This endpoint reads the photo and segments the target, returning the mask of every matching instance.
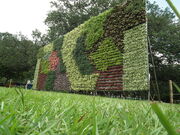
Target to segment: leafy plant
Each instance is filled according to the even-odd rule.
[[[66,68],[63,61],[62,54],[62,48],[64,37],[63,35],[62,37],[61,37],[57,39],[53,42],[54,48],[54,50],[58,51],[59,63],[59,69],[61,73],[65,73],[66,72]]]
[[[124,44],[123,63],[123,71],[124,69],[123,82],[124,90],[148,90],[149,88],[149,82],[148,77],[149,73],[148,68],[148,57],[147,38],[146,23],[144,23],[124,32]]]
[[[77,45],[77,40],[83,33],[84,28],[84,24],[83,24],[78,27],[64,36],[64,40],[62,48],[62,55],[64,63],[66,67],[67,73],[71,84],[71,88],[74,90],[94,90],[95,88],[96,83],[98,75],[98,74],[84,75],[80,72],[75,60],[73,56],[74,50],[76,49]]]
[[[104,23],[106,20],[107,16],[111,13],[112,9],[110,9],[106,11],[95,17],[93,17],[84,23],[85,27],[86,38],[85,42],[86,46],[86,50],[88,50],[92,49],[94,44],[102,37],[104,33],[104,28],[103,30]]]
[[[49,65],[50,67],[48,59],[41,59],[41,63],[40,66],[41,64],[40,68],[40,70],[41,68],[40,73],[47,74],[50,70],[49,69]]]
[[[122,52],[123,54],[124,48],[123,40],[124,38],[124,32],[127,30],[131,29],[136,26],[138,25],[146,22],[146,16],[144,6],[145,8],[145,4],[144,0],[134,0],[136,1],[131,1],[121,2],[124,4],[120,4],[114,7],[111,13],[106,19],[105,23],[104,24],[104,36],[105,38],[110,37],[112,38],[116,46],[119,48],[120,52]]]
[[[52,52],[53,48],[53,44],[51,43],[52,44],[45,45],[45,46],[40,48],[38,53],[37,56],[39,58],[47,58],[48,54],[50,54]]]
[[[118,48],[117,48],[113,42],[114,41],[110,38],[107,38],[103,40],[100,44],[100,45],[96,51],[96,52],[91,53],[90,56],[90,57],[93,61],[96,66],[97,69],[99,70],[106,71],[109,66],[122,65],[122,52],[121,54]]]
[[[85,46],[85,42],[86,36],[87,35],[83,34],[77,39],[76,46],[76,47],[73,52],[73,59],[74,59],[79,70],[82,75],[89,75],[93,73],[94,68],[89,59],[87,53],[86,55]]]
[[[49,72],[48,72],[45,84],[45,90],[50,91],[52,91],[54,87],[55,73],[55,71],[51,71]]]
[[[61,37],[53,41],[53,51],[60,51],[62,47],[64,36]]]

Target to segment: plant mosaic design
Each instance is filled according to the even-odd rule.
[[[123,90],[128,91],[145,90],[149,90],[148,69],[148,59],[147,36],[145,1],[141,0],[132,1],[128,0],[128,1],[118,5],[117,6],[106,11],[97,16],[93,17],[70,32],[61,37],[50,44],[40,49],[38,56],[38,60],[34,77],[34,89],[51,90],[64,90],[87,91],[92,91],[96,90],[103,91],[103,90],[108,91]]]

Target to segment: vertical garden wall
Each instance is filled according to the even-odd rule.
[[[123,90],[128,91],[145,90],[149,90],[148,69],[148,60],[147,35],[145,4],[144,0],[139,0],[133,1],[129,0],[120,4],[113,8],[108,10],[101,14],[95,17],[93,17],[70,32],[56,40],[52,43],[44,47],[39,50],[38,59],[34,80],[34,88],[42,90],[59,90],[92,91],[96,90],[99,91],[114,91]]]

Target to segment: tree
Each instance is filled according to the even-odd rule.
[[[152,48],[153,46],[154,53],[159,53],[162,55],[157,57],[160,59],[161,59],[159,64],[166,61],[168,64],[172,64],[176,62],[180,63],[180,39],[180,23],[178,19],[176,23],[175,21],[175,17],[173,13],[168,10],[170,9],[166,8],[165,10],[160,9],[157,4],[148,4],[149,11],[148,16],[148,34],[151,42]]]
[[[33,73],[33,69],[36,63],[36,56],[38,48],[38,46],[34,45],[32,41],[28,40],[27,38],[20,34],[21,35],[13,35],[9,33],[0,33],[0,78],[4,77],[8,80],[10,79],[23,80],[27,75],[30,80],[33,76],[32,71]]]
[[[34,29],[36,30],[33,30],[31,35],[32,35],[33,40],[34,44],[38,45],[39,46],[43,46],[49,43],[49,39],[47,35],[46,34],[42,34],[38,29]]]
[[[150,4],[152,3],[148,3],[148,34],[150,41],[152,50],[152,54],[154,59],[156,71],[159,87],[160,87],[161,95],[163,94],[168,95],[168,80],[172,80],[176,82],[180,82],[180,24],[179,20],[176,20],[175,16],[168,8],[164,9],[160,9],[160,8],[156,3]],[[152,76],[152,80],[154,80],[153,70],[154,69],[150,67],[150,71]],[[152,62],[150,59],[150,63],[152,66]]]
[[[49,27],[48,34],[50,41],[52,41],[59,37],[60,37],[70,31],[90,18],[90,17],[95,16],[104,11],[116,5],[123,0],[57,0],[51,2],[51,6],[55,9],[48,14],[46,19],[45,20],[45,24]]]
[[[157,67],[164,66],[173,65],[177,65],[177,63],[180,63],[180,24],[179,20],[175,20],[175,17],[173,13],[169,11],[170,10],[166,8],[165,10],[160,9],[158,5],[149,3],[148,6],[149,11],[148,14],[148,35],[150,39],[151,46],[153,51],[153,55],[155,60],[155,64]]]

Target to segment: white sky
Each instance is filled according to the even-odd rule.
[[[18,32],[22,32],[22,34],[27,36],[30,39],[32,39],[31,35],[32,31],[33,30],[38,29],[43,33],[45,33],[47,28],[45,24],[44,25],[44,21],[47,15],[48,11],[50,11],[50,1],[53,1],[51,0],[0,0],[0,32],[8,32],[13,34],[17,34]],[[161,7],[166,7],[168,6],[166,2],[166,0],[149,0],[152,1],[156,1],[160,6]],[[175,5],[180,12],[180,0],[172,0],[172,1]]]
[[[32,30],[36,29],[35,28],[39,29],[44,34],[47,28],[45,24],[44,23],[45,17],[46,19],[47,14],[50,9],[50,4],[49,4],[51,0],[0,0],[0,32],[8,32],[13,34],[17,34],[18,32],[22,32],[23,35],[26,35],[29,39],[33,39],[31,37]]]

